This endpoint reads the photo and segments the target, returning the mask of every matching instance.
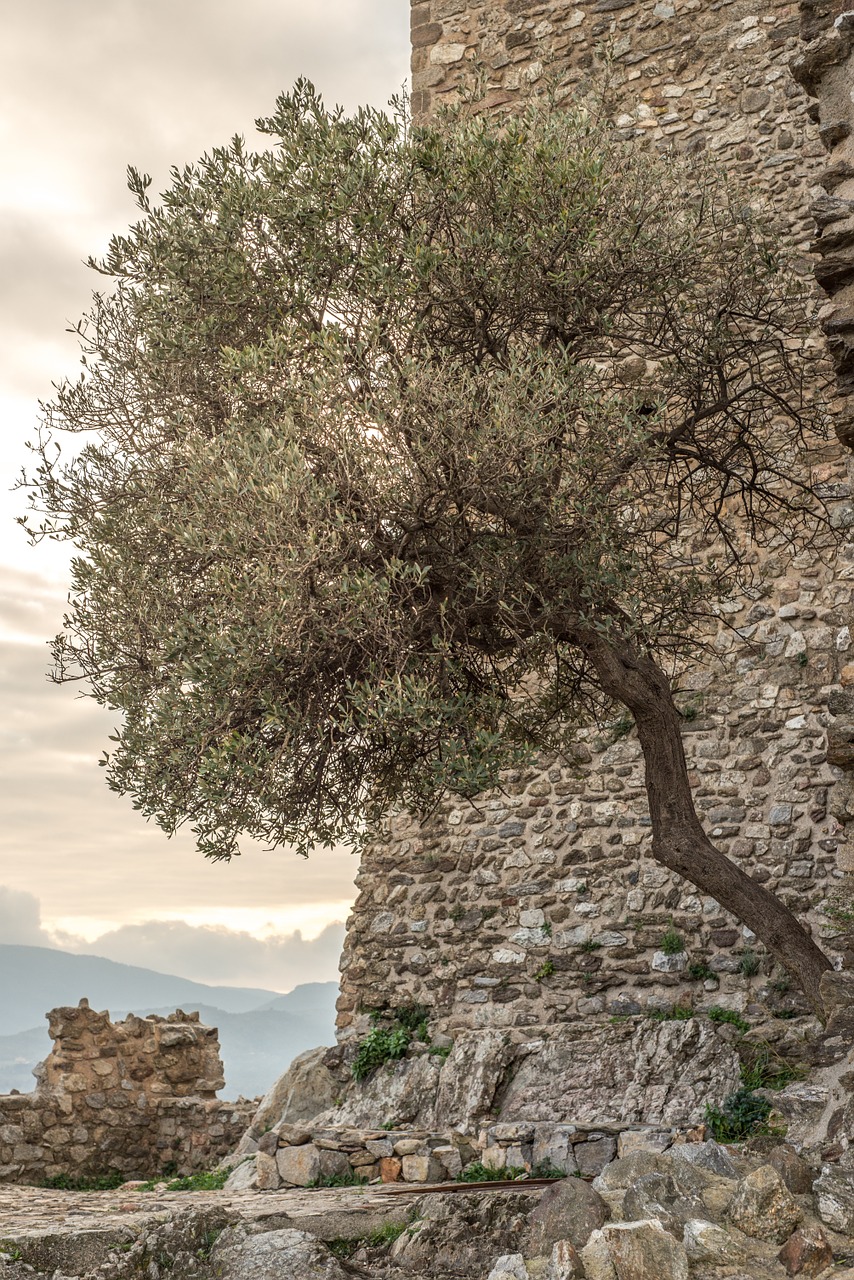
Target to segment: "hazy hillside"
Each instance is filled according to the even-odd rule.
[[[284,995],[262,989],[215,987],[100,958],[31,947],[0,945],[0,1093],[16,1088],[23,1092],[33,1089],[32,1067],[51,1051],[44,1013],[56,1005],[75,1004],[85,994],[94,1008],[108,1009],[115,1020],[130,1012],[168,1014],[177,1008],[199,1012],[204,1022],[219,1027],[226,1082],[220,1097],[252,1096],[266,1091],[295,1055],[315,1046],[334,1043],[334,1018],[337,983],[307,983]]]
[[[140,1011],[142,1005],[192,1008],[200,1001],[228,1012],[245,1012],[279,997],[279,993],[261,988],[212,986],[138,967],[122,964],[96,956],[72,954],[54,949],[13,945],[0,945],[0,1035],[8,1035],[38,1026],[49,1009],[61,1005],[76,1005],[84,995],[96,1009]]]

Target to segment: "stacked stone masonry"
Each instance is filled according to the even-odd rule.
[[[704,1125],[692,1130],[634,1125],[584,1125],[522,1122],[489,1125],[470,1138],[455,1132],[428,1132],[417,1130],[363,1130],[341,1127],[325,1128],[281,1126],[263,1136],[257,1152],[235,1168],[226,1186],[226,1191],[255,1190],[270,1191],[291,1187],[312,1187],[337,1179],[342,1182],[434,1184],[458,1180],[463,1170],[476,1161],[495,1172],[506,1171],[509,1178],[523,1173],[546,1177],[555,1172],[593,1178],[615,1160],[636,1151],[664,1152],[676,1145],[704,1140]]]
[[[846,834],[854,815],[854,654],[851,637],[854,548],[848,393],[847,292],[854,273],[836,260],[854,247],[853,165],[848,161],[851,68],[843,6],[822,0],[718,0],[422,0],[412,6],[413,111],[424,119],[477,72],[486,83],[481,108],[505,111],[555,78],[573,96],[594,83],[609,58],[608,90],[617,128],[643,145],[708,153],[779,215],[809,274],[821,254],[820,285],[837,290],[806,358],[837,435],[802,460],[811,483],[828,504],[841,540],[833,560],[790,556],[784,541],[757,557],[755,588],[723,617],[710,660],[680,676],[678,696],[698,809],[716,843],[798,913],[840,963],[852,963],[852,851]],[[420,1002],[432,1012],[434,1028],[453,1034],[467,1027],[506,1027],[520,1036],[589,1014],[623,1014],[681,1004],[703,1011],[714,1005],[792,1015],[800,1004],[753,937],[713,901],[651,860],[641,757],[630,723],[617,719],[608,731],[588,734],[574,762],[552,761],[507,775],[503,789],[471,805],[450,797],[423,826],[406,814],[395,814],[363,860],[342,962],[338,1031],[344,1040],[364,1031],[366,1009]],[[824,208],[824,227],[838,238],[817,240],[812,202],[826,200],[823,180],[842,200]],[[830,151],[843,185],[827,177]]]
[[[64,1176],[73,1181],[113,1174],[148,1177],[166,1169],[181,1174],[211,1167],[236,1146],[257,1105],[255,1101],[223,1102],[215,1095],[224,1082],[216,1030],[200,1024],[198,1015],[179,1011],[167,1018],[130,1016],[113,1025],[107,1013],[95,1012],[84,999],[77,1008],[57,1008],[47,1016],[54,1049],[36,1072],[38,1083],[34,1093],[0,1095],[0,1182],[36,1182]]]

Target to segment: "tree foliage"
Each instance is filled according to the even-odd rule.
[[[145,177],[130,171],[140,219],[95,266],[112,282],[79,326],[85,368],[47,407],[36,485],[37,534],[71,538],[79,548],[65,629],[54,645],[59,678],[74,678],[121,719],[106,766],[109,783],[170,832],[189,821],[205,854],[230,857],[243,834],[299,849],[358,837],[390,804],[425,810],[446,787],[469,796],[496,782],[501,769],[542,749],[568,750],[578,726],[606,713],[607,689],[590,645],[613,637],[664,668],[695,655],[719,602],[749,587],[755,544],[811,538],[821,512],[799,477],[799,455],[821,429],[802,391],[803,287],[766,222],[709,165],[635,151],[589,113],[537,105],[500,122],[459,112],[414,130],[401,103],[389,113],[328,111],[304,82],[258,125],[270,146],[253,152],[239,139],[179,171],[157,204]],[[92,433],[69,459],[54,450],[58,432]]]

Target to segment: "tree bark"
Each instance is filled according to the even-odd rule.
[[[667,676],[656,663],[620,636],[588,632],[578,638],[594,667],[603,691],[628,709],[634,717],[645,762],[645,779],[652,825],[652,857],[711,896],[753,931],[802,989],[818,1017],[825,1017],[819,989],[822,975],[833,966],[796,918],[775,895],[751,878],[711,843],[696,813],[683,746],[680,721]]]

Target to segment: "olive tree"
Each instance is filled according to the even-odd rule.
[[[207,856],[229,858],[245,835],[300,850],[363,838],[391,805],[425,812],[446,790],[470,797],[499,782],[502,769],[547,750],[570,756],[579,729],[629,710],[644,754],[654,858],[712,896],[754,931],[820,1009],[819,981],[829,962],[788,908],[710,842],[693,803],[671,678],[704,655],[720,603],[751,589],[757,545],[802,547],[822,536],[822,511],[799,475],[822,426],[802,391],[803,288],[764,220],[708,166],[637,151],[585,111],[540,104],[498,121],[461,110],[414,129],[402,103],[346,117],[301,82],[258,126],[268,144],[254,152],[239,138],[179,171],[156,203],[147,176],[129,171],[140,219],[94,266],[112,282],[78,327],[84,368],[47,406],[34,489],[34,535],[70,538],[78,547],[65,631],[54,643],[57,679],[76,679],[120,720],[106,763],[108,783],[169,832],[188,822]],[[66,457],[55,444],[64,432],[92,433]]]

